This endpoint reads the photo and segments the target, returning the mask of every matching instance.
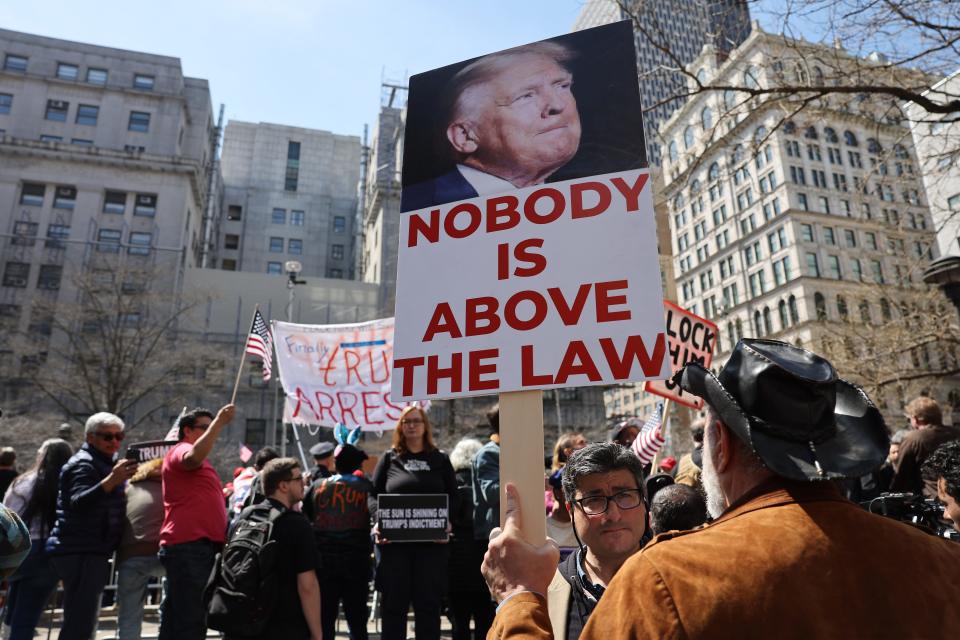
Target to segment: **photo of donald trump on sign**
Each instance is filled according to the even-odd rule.
[[[617,54],[625,47],[633,48],[629,23],[624,22],[509,49],[411,77],[404,156],[404,172],[401,211],[410,211],[554,181],[646,166],[635,64],[610,63],[633,58]]]

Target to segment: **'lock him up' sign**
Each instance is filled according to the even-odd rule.
[[[673,373],[677,372],[687,363],[696,362],[708,368],[712,365],[713,352],[716,345],[718,328],[713,322],[690,312],[669,301],[664,301],[666,316],[666,328],[669,356]],[[646,381],[644,390],[696,409],[702,408],[704,400],[685,392],[669,379]]]

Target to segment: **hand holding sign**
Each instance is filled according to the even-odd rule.
[[[506,508],[503,528],[496,528],[491,531],[491,539],[481,569],[491,594],[497,602],[524,591],[546,595],[548,587],[554,576],[559,560],[559,550],[555,542],[549,539],[539,545],[529,544],[522,535],[522,512],[519,494],[515,485],[511,483],[506,485]]]

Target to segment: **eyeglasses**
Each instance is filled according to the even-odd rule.
[[[301,473],[301,475],[291,477],[288,481],[289,482],[298,482],[303,483],[304,481],[304,477]]]
[[[186,428],[201,429],[205,430],[212,424],[212,420],[211,422],[201,423],[197,423],[193,425],[184,425],[188,427]]]
[[[618,507],[623,510],[628,510],[636,508],[642,503],[642,493],[637,489],[620,491],[612,496],[590,496],[572,501],[579,505],[586,515],[599,515],[604,513],[608,510],[610,501],[615,502]]]
[[[93,432],[97,437],[107,442],[111,442],[115,440],[118,442],[122,441],[124,438],[124,433],[120,432],[119,433],[107,432]]]
[[[402,420],[402,424],[407,425],[419,424],[423,424],[424,420],[421,418],[406,418]]]

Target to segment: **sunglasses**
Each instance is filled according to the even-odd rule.
[[[94,435],[103,440],[107,442],[111,442],[115,440],[120,443],[124,439],[124,435],[122,432],[118,433],[107,433],[95,432]]]

